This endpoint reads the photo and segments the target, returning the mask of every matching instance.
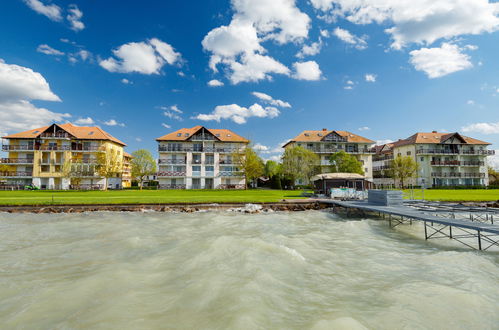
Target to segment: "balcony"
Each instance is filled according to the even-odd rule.
[[[72,137],[67,133],[63,132],[51,133],[45,132],[40,135],[40,138],[45,138],[62,139],[69,139]]]
[[[8,171],[4,172],[0,172],[0,177],[32,177],[32,172],[21,172]]]
[[[2,150],[5,151],[34,151],[35,149],[34,145],[2,145]]]
[[[31,158],[28,159],[24,158],[1,158],[0,160],[0,164],[33,164],[33,159]]]
[[[71,176],[74,177],[94,177],[96,178],[101,176],[94,172],[80,171],[82,172],[77,172],[71,173]]]
[[[432,149],[418,149],[420,150],[416,150],[416,154],[442,154],[446,155],[448,154],[455,155],[459,154],[466,155],[484,155],[486,156],[495,154],[495,150],[454,150]]]
[[[344,151],[349,154],[376,154],[373,150],[365,148],[366,149],[348,149],[328,148],[309,148],[307,147],[306,149],[311,151],[315,153],[328,153],[326,154],[332,153],[336,153],[342,151]]]
[[[184,177],[186,174],[186,172],[182,171],[161,171],[163,172],[158,172],[157,175],[159,177]]]
[[[485,173],[465,173],[453,172],[449,172],[447,173],[431,173],[432,178],[433,177],[442,178],[483,178],[485,177]]]
[[[186,164],[186,160],[184,159],[159,159],[158,162],[160,164]]]
[[[184,147],[180,147],[162,146],[161,145],[158,147],[158,151],[161,152],[192,152],[193,150],[192,148]]]
[[[234,161],[233,160],[229,160],[221,159],[220,161],[219,159],[219,164],[224,165],[234,164]]]
[[[159,189],[163,189],[178,190],[186,189],[186,185],[184,184],[161,184],[160,186],[159,184]]]

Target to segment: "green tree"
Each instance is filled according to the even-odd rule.
[[[319,167],[318,165],[320,160],[318,156],[311,151],[299,146],[286,148],[282,158],[282,170],[283,174],[288,176],[294,184],[295,180],[300,179],[305,181],[309,181],[312,176],[319,172]]]
[[[390,171],[393,178],[400,181],[401,188],[404,188],[404,181],[409,178],[413,178],[416,177],[419,166],[415,160],[410,156],[401,156],[399,155],[392,161]]]
[[[262,160],[254,150],[250,147],[246,147],[242,152],[235,152],[232,156],[233,160],[240,170],[244,171],[245,179],[245,184],[247,188],[249,182],[251,182],[264,174],[264,165]]]
[[[274,189],[282,189],[282,182],[281,184],[282,176],[282,165],[277,162],[272,160],[268,160],[265,164],[265,166],[264,170],[265,176],[269,178],[271,188]]]
[[[152,155],[149,151],[144,149],[140,149],[132,153],[131,168],[131,173],[132,177],[137,179],[139,183],[140,190],[142,190],[144,181],[147,176],[152,175],[157,172],[157,168],[156,163]]]
[[[362,167],[362,163],[354,156],[349,154],[342,150],[335,153],[329,157],[329,161],[331,164],[331,171],[334,173],[356,173],[364,175],[364,171]]]
[[[491,185],[495,186],[499,185],[499,172],[493,168],[492,167],[488,167],[488,173],[489,181],[489,185]]]
[[[113,177],[117,177],[120,173],[122,168],[122,158],[116,153],[109,151],[99,152],[97,156],[97,164],[96,171],[100,176],[105,178],[105,185],[104,190],[107,190],[108,186],[108,179]]]

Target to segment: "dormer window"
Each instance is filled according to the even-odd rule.
[[[181,137],[182,135],[182,133],[177,133],[177,137]]]
[[[189,136],[189,133],[185,133],[184,136],[187,137]]]
[[[231,137],[231,134],[227,134],[227,137]]]
[[[320,133],[316,134],[320,137],[322,137],[324,135]]]
[[[303,135],[308,137],[310,135],[307,133],[303,133],[305,134]]]
[[[218,133],[217,132],[216,137],[220,137],[220,134]]]
[[[93,135],[94,133],[94,131],[91,131],[91,133],[90,131],[88,135]]]

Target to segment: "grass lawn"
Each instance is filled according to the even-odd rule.
[[[458,189],[454,190],[436,189],[426,189],[424,192],[424,200],[443,201],[495,201],[499,200],[499,189]],[[422,195],[421,189],[414,189],[414,199],[421,199]],[[404,190],[404,198],[409,198],[410,194],[410,190]]]
[[[145,190],[141,191],[137,190],[119,190],[113,191],[108,191],[0,191],[0,205],[36,205],[59,204],[119,204],[142,203],[212,203],[235,202],[247,203],[254,202],[277,202],[283,199],[296,199],[301,198],[302,190],[291,191],[289,190]]]

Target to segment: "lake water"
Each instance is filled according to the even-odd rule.
[[[384,221],[366,219],[346,220],[326,212],[309,211],[295,213],[245,214],[226,212],[212,212],[188,214],[155,213],[13,214],[0,214],[0,328],[53,329],[88,328],[107,329],[157,329],[162,328],[195,329],[499,329],[499,254],[472,251],[455,244],[439,245],[422,239],[421,227],[416,225],[390,229]]]

